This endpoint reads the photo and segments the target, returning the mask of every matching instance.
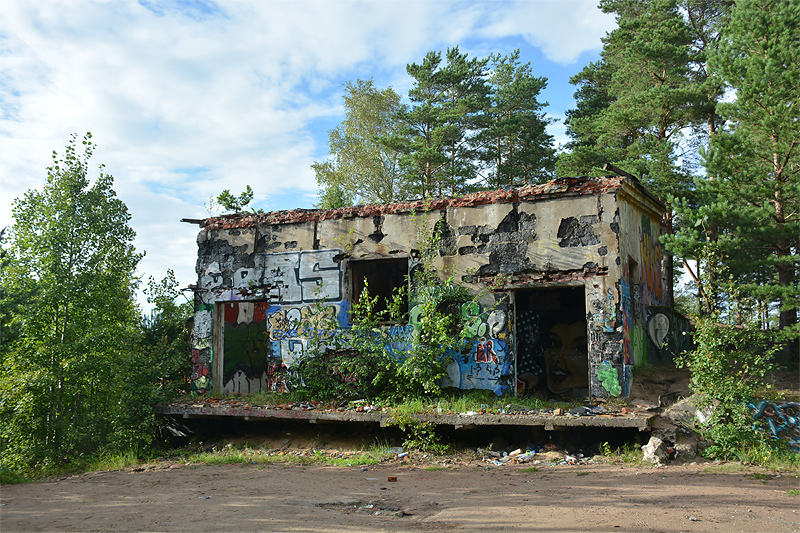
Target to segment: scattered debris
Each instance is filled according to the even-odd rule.
[[[647,444],[641,447],[644,453],[643,460],[652,462],[657,465],[661,465],[668,460],[669,456],[668,447],[664,441],[658,437],[652,436]]]

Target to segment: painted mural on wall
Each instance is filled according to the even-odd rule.
[[[223,351],[222,378],[223,390],[228,393],[247,394],[278,389],[275,383],[268,383],[269,377],[268,372],[270,363],[278,363],[270,360],[269,345],[266,329],[266,316],[267,302],[227,302],[220,305],[219,311],[222,319]]]
[[[193,389],[203,391],[211,388],[212,364],[215,356],[212,343],[215,305],[222,314],[222,382],[225,392],[249,393],[261,390],[283,390],[283,373],[301,353],[308,339],[318,329],[323,320],[334,318],[341,327],[346,327],[349,307],[343,299],[343,273],[336,257],[342,250],[329,249],[270,254],[255,254],[252,267],[237,268],[232,274],[217,262],[210,262],[200,275],[200,303],[197,307],[192,337]],[[317,302],[326,302],[321,312]],[[263,302],[251,302],[256,297]]]
[[[519,351],[517,360],[518,384],[526,394],[541,396],[587,396],[589,385],[589,368],[588,345],[583,288],[568,288],[544,290],[520,291],[517,296],[517,343]]]
[[[795,452],[800,453],[800,404],[793,402],[782,402],[760,401],[752,403],[749,407],[754,410],[754,419],[765,424],[774,438],[786,441],[790,447]]]
[[[267,331],[272,355],[280,359],[286,368],[291,368],[292,364],[306,352],[310,340],[316,338],[320,340],[324,346],[325,341],[332,340],[339,330],[346,328],[349,324],[349,302],[338,302],[300,306],[292,306],[272,305],[267,310]]]
[[[339,263],[334,259],[342,252],[337,249],[307,251],[267,254],[254,254],[253,267],[242,267],[234,271],[229,282],[217,261],[209,263],[200,276],[200,282],[203,298],[206,302],[251,299],[255,293],[283,305],[294,304],[306,304],[321,301],[340,301],[342,297],[342,271]]]
[[[492,390],[497,396],[512,391],[514,368],[508,341],[506,310],[498,309],[485,310],[478,302],[471,301],[462,304],[460,308],[461,320],[469,336],[465,349],[460,353],[448,353],[446,362],[447,376],[442,379],[442,387],[456,387],[460,389],[483,389]],[[412,308],[411,326],[417,328],[419,312]]]
[[[658,233],[649,216],[642,214],[641,220],[639,250],[641,263],[635,263],[632,258],[626,259],[622,265],[623,276],[619,280],[620,310],[622,315],[624,364],[639,367],[669,362],[685,343],[676,343],[676,331],[672,310],[663,306],[664,296],[663,292],[661,262],[662,249],[658,241]]]
[[[667,346],[673,339],[675,330],[673,326],[671,310],[662,307],[663,295],[661,272],[661,247],[658,243],[658,232],[653,228],[650,217],[642,213],[641,220],[639,250],[641,263],[634,263],[632,259],[626,259],[622,265],[623,276],[619,280],[620,310],[623,328],[623,369],[626,375],[631,373],[629,367],[641,367],[669,360],[675,352],[674,347]],[[625,377],[624,382],[630,381]]]
[[[593,322],[605,332],[610,333],[614,332],[616,321],[617,301],[615,297],[614,292],[610,287],[602,296],[592,299],[590,303],[591,315]]]
[[[640,249],[641,265],[641,287],[643,290],[642,301],[644,305],[660,305],[663,301],[663,295],[661,261],[662,252],[660,244],[658,244],[658,234],[651,226],[651,220],[646,214],[642,214],[641,219]]]

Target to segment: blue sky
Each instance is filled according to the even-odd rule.
[[[458,1],[439,0],[325,0],[171,0],[5,0],[0,3],[0,227],[11,224],[11,203],[28,189],[42,186],[54,149],[62,153],[71,133],[91,131],[97,147],[92,161],[115,177],[115,190],[131,211],[137,249],[146,252],[139,275],[160,278],[172,267],[183,287],[194,282],[197,226],[180,223],[180,218],[205,218],[208,199],[227,188],[238,195],[248,183],[255,191],[254,207],[269,210],[313,207],[317,191],[311,164],[327,156],[327,132],[343,120],[342,84],[349,80],[373,78],[377,87],[391,86],[404,96],[412,83],[405,69],[407,63],[420,62],[428,51],[457,46],[474,58],[521,49],[522,62],[530,62],[534,73],[549,79],[541,100],[548,101],[547,115],[561,120],[574,103],[569,78],[600,55],[601,38],[615,27],[613,17],[598,11],[595,0]],[[561,121],[549,129],[559,142],[565,141]]]

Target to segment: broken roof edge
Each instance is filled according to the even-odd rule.
[[[203,219],[199,224],[205,230],[246,228],[258,225],[275,225],[349,218],[358,218],[391,214],[442,210],[451,207],[470,207],[482,205],[526,201],[539,201],[554,198],[619,192],[626,182],[640,190],[659,204],[664,205],[644,188],[638,180],[623,176],[583,177],[558,178],[542,184],[508,187],[500,189],[480,191],[455,197],[445,197],[426,200],[421,199],[387,204],[374,204],[345,207],[334,209],[300,209],[276,211],[261,213],[236,213]]]

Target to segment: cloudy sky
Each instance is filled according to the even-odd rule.
[[[180,218],[205,218],[208,199],[227,188],[238,194],[249,184],[256,194],[252,207],[271,210],[312,207],[316,200],[316,184],[310,164],[327,156],[327,132],[343,120],[342,84],[349,80],[373,78],[377,87],[389,86],[406,95],[411,82],[405,68],[408,63],[420,62],[429,50],[443,51],[456,45],[474,58],[521,49],[523,62],[531,62],[534,73],[550,80],[542,98],[550,103],[546,113],[560,119],[574,105],[569,77],[600,56],[601,38],[614,27],[614,19],[595,8],[597,0],[522,0],[518,1],[378,0],[3,0],[0,4],[0,227],[12,224],[11,203],[28,189],[41,187],[54,149],[62,154],[71,134],[90,131],[97,146],[92,162],[115,177],[115,190],[131,211],[137,249],[146,252],[139,274],[161,278],[169,267],[175,270],[182,287],[194,282],[197,226],[181,223]],[[562,123],[550,127],[557,140],[564,141]]]

